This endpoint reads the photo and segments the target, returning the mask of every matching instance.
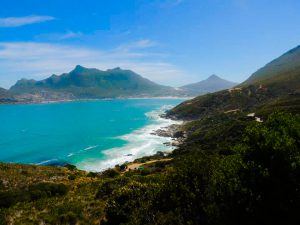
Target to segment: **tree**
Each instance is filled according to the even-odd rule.
[[[265,123],[255,123],[247,127],[245,135],[242,143],[234,147],[235,155],[226,157],[222,161],[212,177],[210,182],[209,193],[209,199],[211,203],[208,204],[207,211],[211,216],[213,223],[226,224],[274,224],[278,223],[285,224],[297,224],[300,207],[300,122],[299,117],[281,113],[273,113]]]

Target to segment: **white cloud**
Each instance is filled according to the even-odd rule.
[[[0,18],[0,27],[17,27],[32,24],[44,22],[52,20],[56,19],[55,18],[50,16],[45,16],[29,15],[31,16],[17,17],[12,17]]]
[[[41,41],[59,41],[71,39],[79,38],[83,36],[84,36],[84,34],[80,32],[68,31],[67,32],[61,33],[52,33],[40,34],[36,36],[35,37],[36,40]]]
[[[77,32],[69,31],[65,33],[60,36],[60,40],[68,39],[77,38],[83,35],[81,32]]]
[[[157,45],[157,43],[151,40],[147,39],[143,39],[141,40],[140,40],[133,42],[121,45],[118,48],[118,50],[127,51],[135,50],[140,49],[145,49],[153,47]]]
[[[20,78],[26,78],[43,79],[54,73],[59,74],[70,71],[78,64],[88,67],[92,67],[102,69],[108,69],[116,67],[120,67],[126,69],[130,69],[154,81],[167,85],[177,85],[177,83],[183,81],[185,77],[183,71],[172,64],[165,62],[164,57],[161,57],[159,53],[151,53],[135,51],[131,47],[125,51],[120,47],[110,50],[105,51],[82,47],[49,43],[27,42],[0,42],[0,86],[8,87],[13,84]],[[150,46],[148,42],[141,41],[136,46],[143,47]]]

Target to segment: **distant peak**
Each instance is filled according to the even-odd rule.
[[[113,68],[112,70],[123,70],[119,67],[115,67],[117,68]]]
[[[76,65],[75,69],[80,69],[84,68],[84,67],[80,65]]]
[[[80,65],[76,65],[75,69],[72,71],[80,72],[87,69],[87,68],[84,67]]]
[[[210,79],[220,79],[220,77],[216,76],[218,75],[213,74],[207,78]]]

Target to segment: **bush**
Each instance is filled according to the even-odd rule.
[[[69,213],[63,214],[61,215],[59,219],[60,223],[61,224],[72,225],[76,225],[77,223],[77,215],[72,212],[67,212]]]
[[[0,192],[0,208],[7,208],[19,202],[35,201],[41,198],[57,196],[65,195],[66,194],[68,190],[67,186],[63,184],[47,183],[40,183],[29,186],[28,189],[23,190],[3,191]]]
[[[241,144],[235,146],[234,150],[236,154],[223,159],[219,167],[215,170],[210,182],[210,197],[209,212],[215,224],[279,224],[297,224],[298,214],[300,206],[300,122],[299,117],[293,117],[292,115],[280,113],[273,113],[265,123],[254,123],[246,129],[244,139]]]
[[[74,165],[70,164],[67,164],[63,166],[72,171],[77,169],[78,168]]]
[[[104,171],[104,173],[103,171],[101,175],[104,177],[109,178],[113,178],[119,175],[119,171],[118,173],[115,169],[108,169]]]
[[[71,173],[68,177],[69,180],[75,180],[76,179],[76,175],[72,174]]]
[[[98,174],[94,172],[90,172],[87,174],[87,178],[88,177],[94,178],[98,176]]]
[[[115,179],[111,180],[107,180],[102,183],[97,193],[96,194],[96,198],[99,199],[105,199],[109,197],[112,193],[113,191],[126,185],[129,181],[130,180],[126,177],[122,177]]]
[[[48,197],[65,195],[68,191],[68,187],[65,185],[61,183],[60,184],[52,183],[37,183],[39,184],[31,185],[28,189],[28,191],[30,195],[32,200],[35,200],[44,197]]]

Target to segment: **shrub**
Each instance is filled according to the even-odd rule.
[[[105,170],[103,173],[102,171],[102,176],[108,178],[113,178],[119,175],[119,171],[118,173],[115,169],[109,169]]]
[[[7,208],[19,202],[35,201],[41,198],[57,196],[65,195],[66,194],[68,190],[67,186],[63,184],[47,183],[40,183],[29,186],[28,189],[23,190],[3,191],[0,192],[0,208]]]
[[[68,177],[69,180],[75,180],[76,179],[76,175],[72,174],[71,173]]]
[[[98,176],[98,174],[94,172],[90,172],[87,174],[87,178],[88,177],[94,178]]]
[[[67,164],[63,166],[72,171],[77,169],[78,168],[74,165],[70,164]]]

